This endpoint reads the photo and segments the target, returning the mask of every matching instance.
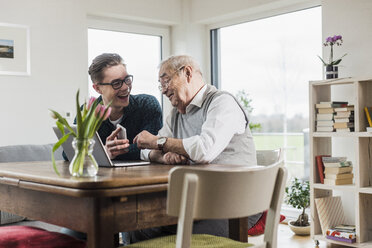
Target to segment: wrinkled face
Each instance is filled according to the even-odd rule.
[[[173,106],[177,108],[180,112],[186,108],[187,96],[187,87],[186,79],[183,74],[184,67],[180,67],[177,71],[168,71],[163,68],[160,69],[159,74],[159,81],[162,88],[162,94],[166,95]]]
[[[115,89],[110,85],[100,85],[99,83],[109,84],[114,83],[118,81],[124,80],[128,75],[128,74],[124,65],[120,64],[121,65],[117,65],[109,67],[104,70],[104,77],[102,82],[98,82],[93,85],[94,89],[100,94],[101,94],[105,105],[112,101],[111,105],[113,109],[120,110],[129,105],[129,101],[130,93],[132,87],[131,83],[129,86],[124,82],[119,89]]]

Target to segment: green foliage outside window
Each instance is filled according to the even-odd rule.
[[[249,117],[252,112],[253,110],[253,108],[251,105],[252,99],[250,98],[248,93],[243,90],[239,90],[237,94],[236,93],[236,97],[243,108],[246,112]],[[251,122],[250,121],[249,126],[252,131],[259,131],[261,128],[261,124],[257,123],[253,123]]]

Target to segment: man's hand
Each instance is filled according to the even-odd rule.
[[[141,149],[158,149],[157,145],[157,141],[158,137],[152,134],[145,130],[136,135],[136,136],[133,141],[133,143],[137,143],[137,147]]]
[[[128,152],[129,142],[129,140],[127,139],[118,139],[117,136],[121,130],[119,127],[111,133],[111,135],[106,138],[106,141],[105,148],[111,160],[112,159],[116,158],[119,155],[124,154]]]
[[[164,164],[181,164],[185,165],[190,164],[190,161],[184,156],[176,153],[170,152],[168,152],[163,155],[163,160]]]

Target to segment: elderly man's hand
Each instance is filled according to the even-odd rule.
[[[182,165],[190,164],[190,162],[185,156],[177,154],[178,153],[168,152],[164,154],[163,157],[164,164],[184,164]]]
[[[138,134],[136,136],[133,141],[133,143],[137,143],[138,148],[143,149],[157,149],[157,141],[158,137],[144,130]]]
[[[116,158],[119,155],[124,154],[128,152],[128,148],[130,144],[128,139],[118,139],[117,136],[121,130],[122,129],[118,128],[112,132],[111,135],[106,138],[106,141],[105,148],[111,160],[112,159]]]

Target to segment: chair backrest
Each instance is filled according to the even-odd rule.
[[[177,236],[177,243],[176,247],[189,247],[191,238],[192,224],[193,219],[220,219],[246,217],[263,211],[268,209],[264,240],[268,247],[276,247],[276,238],[279,219],[280,206],[282,201],[287,173],[286,169],[279,162],[272,165],[263,167],[234,167],[227,170],[223,170],[216,168],[178,167],[172,169],[170,173],[170,178],[168,192],[167,213],[172,216],[179,216]]]
[[[6,146],[0,147],[0,162],[13,162],[34,161],[51,161],[51,152],[54,144],[37,145],[31,144],[29,145],[20,145]],[[63,149],[59,148],[55,153],[55,160],[63,160],[62,153]]]
[[[257,163],[259,165],[265,166],[273,164],[282,160],[283,158],[283,150],[280,148],[272,150],[258,150],[256,151]]]

